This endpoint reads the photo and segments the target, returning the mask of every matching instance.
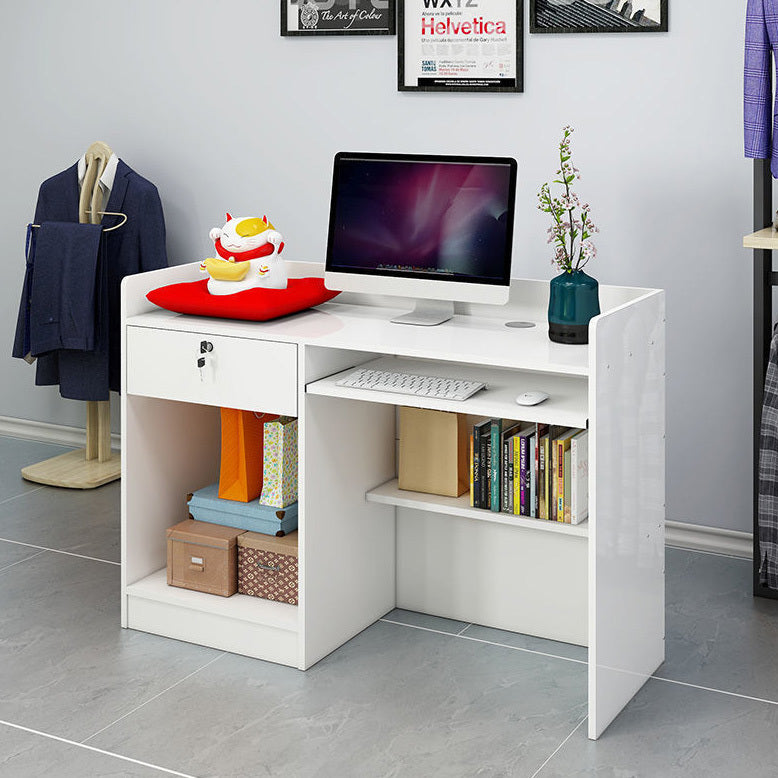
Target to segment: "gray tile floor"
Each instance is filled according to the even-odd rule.
[[[749,561],[671,549],[667,553],[667,661],[597,743],[586,739],[586,653],[583,649],[420,614],[394,610],[306,673],[119,628],[119,485],[81,493],[24,483],[18,469],[65,450],[46,444],[0,437],[0,774],[3,778],[121,776],[144,778],[167,775],[225,778],[279,776],[287,778],[516,777],[596,776],[614,778],[687,776],[773,778],[778,775],[778,602],[751,599]]]

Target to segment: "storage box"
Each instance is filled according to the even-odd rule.
[[[297,501],[298,475],[298,425],[296,417],[279,416],[275,421],[269,421],[264,424],[264,451],[262,492],[259,501],[263,505],[280,508],[288,506]]]
[[[275,537],[249,532],[241,534],[238,538],[238,589],[240,593],[294,605],[298,605],[298,558],[297,531],[283,537]]]
[[[189,519],[167,529],[167,581],[170,585],[228,597],[237,592],[237,539],[244,531],[229,527]]]
[[[400,489],[456,497],[464,493],[469,488],[468,463],[468,430],[466,417],[458,413],[406,407],[400,407],[399,466],[398,485]]]
[[[193,493],[189,500],[189,511],[192,518],[199,521],[225,525],[240,529],[271,535],[283,536],[297,529],[298,523],[298,502],[293,503],[285,508],[278,508],[261,505],[257,499],[247,503],[223,499],[218,496],[218,484],[213,484]]]

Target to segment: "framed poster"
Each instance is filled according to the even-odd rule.
[[[281,35],[395,35],[395,0],[281,0]]]
[[[607,33],[664,32],[668,31],[668,0],[530,0],[530,33]]]
[[[398,90],[403,91],[523,92],[523,0],[397,0],[398,30]]]

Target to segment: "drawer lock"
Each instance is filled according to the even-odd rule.
[[[206,340],[201,340],[199,346],[199,356],[196,361],[197,367],[200,373],[200,378],[201,382],[205,382],[206,376],[204,372],[208,364],[207,355],[213,351],[213,343]]]

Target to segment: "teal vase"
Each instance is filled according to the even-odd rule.
[[[569,272],[564,272],[551,280],[548,313],[549,337],[553,342],[572,344],[588,344],[589,321],[600,312],[597,280],[588,275],[582,269]]]

